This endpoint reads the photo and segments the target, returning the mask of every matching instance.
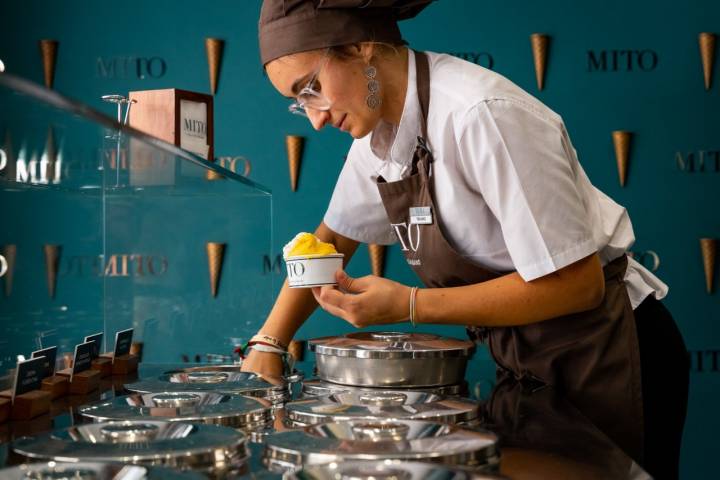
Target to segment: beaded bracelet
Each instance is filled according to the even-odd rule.
[[[287,346],[283,344],[280,340],[275,337],[269,335],[263,334],[257,334],[252,337],[248,343],[260,342],[272,345],[283,350],[287,351]]]

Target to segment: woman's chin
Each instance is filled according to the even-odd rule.
[[[357,128],[353,127],[349,129],[348,134],[355,139],[359,139],[364,137],[368,135],[372,130],[373,129],[361,128]]]

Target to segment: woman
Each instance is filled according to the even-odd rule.
[[[270,81],[281,94],[295,101],[290,110],[306,114],[315,129],[329,125],[350,133],[354,140],[317,237],[333,244],[349,260],[360,242],[386,244],[398,241],[406,259],[427,287],[420,290],[375,276],[354,279],[338,271],[339,288],[289,289],[285,284],[243,368],[271,374],[280,373],[279,352],[318,305],[357,327],[404,322],[466,325],[472,338],[487,343],[499,369],[520,379],[530,378],[555,386],[636,461],[658,477],[675,477],[687,398],[687,353],[674,321],[659,301],[668,291],[663,283],[625,254],[635,239],[627,211],[592,186],[579,163],[560,116],[499,74],[446,55],[410,51],[404,45],[396,21],[417,15],[431,0],[264,0],[259,25],[260,55]]]

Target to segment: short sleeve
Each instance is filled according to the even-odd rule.
[[[329,205],[323,220],[330,229],[344,236],[360,242],[388,245],[396,242],[396,238],[389,221],[378,191],[376,180],[379,160],[373,156],[367,143],[369,141],[365,138],[353,142],[344,166],[339,176]]]
[[[462,165],[473,188],[479,192],[499,223],[506,246],[516,270],[526,282],[556,271],[597,251],[583,198],[578,189],[581,170],[565,139],[567,134],[559,116],[536,111],[534,107],[511,100],[489,100],[477,104],[468,111],[460,130],[459,148]]]

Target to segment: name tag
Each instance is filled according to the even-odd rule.
[[[412,207],[409,209],[410,219],[410,224],[416,224],[420,225],[433,223],[432,218],[431,207]]]

